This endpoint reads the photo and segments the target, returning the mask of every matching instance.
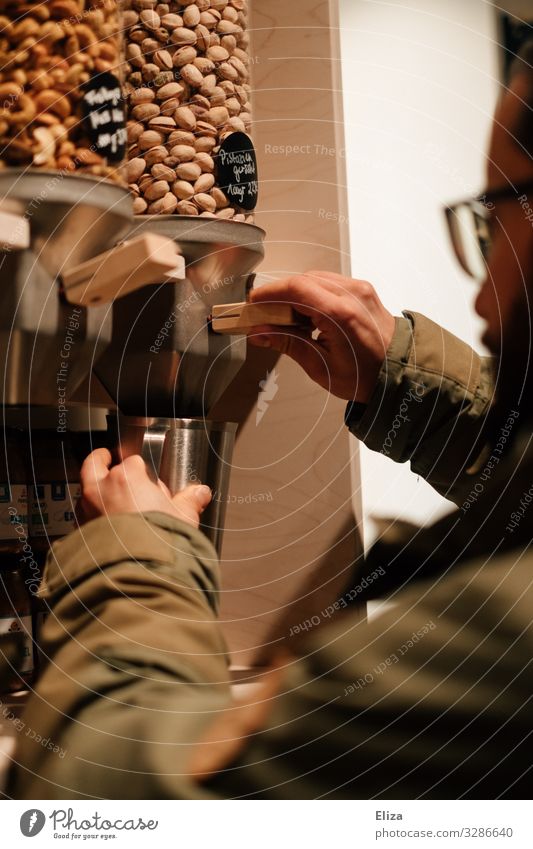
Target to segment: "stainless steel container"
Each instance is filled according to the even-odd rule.
[[[209,321],[213,305],[244,301],[253,280],[253,273],[263,258],[265,232],[258,227],[238,222],[175,216],[137,216],[129,238],[150,232],[175,240],[186,261],[186,279],[178,283],[164,283],[159,286],[145,287],[114,302],[112,342],[95,363],[94,372],[123,414],[179,418],[208,418],[211,409],[224,393],[245,362],[247,350],[246,336],[226,336],[212,332]]]
[[[116,448],[119,459],[138,454],[143,457],[153,477],[161,479],[174,494],[193,482],[207,484],[213,492],[213,498],[209,506],[202,515],[201,528],[220,554],[221,549],[232,459],[237,424],[212,422],[201,419],[179,419],[108,416],[108,425],[111,444]]]

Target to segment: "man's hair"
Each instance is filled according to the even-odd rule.
[[[521,47],[511,66],[509,78],[511,83],[516,77],[521,76],[525,77],[528,83],[528,87],[526,96],[517,126],[514,131],[514,134],[518,144],[531,156],[533,156],[533,37],[530,37]]]

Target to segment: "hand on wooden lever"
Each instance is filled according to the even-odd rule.
[[[382,304],[373,286],[365,281],[347,278],[335,273],[313,271],[262,286],[250,292],[250,303],[257,304],[266,302],[289,304],[298,312],[309,318],[311,322],[309,329],[282,328],[271,325],[256,326],[248,335],[249,343],[261,347],[270,347],[293,358],[314,381],[333,394],[345,400],[367,403],[375,387],[379,372],[395,330],[395,318]],[[315,330],[320,332],[316,339],[312,335]]]

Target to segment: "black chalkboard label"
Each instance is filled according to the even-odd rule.
[[[95,74],[83,87],[83,98],[84,124],[86,132],[96,152],[113,163],[121,160],[125,157],[127,136],[126,137],[124,103],[119,80],[112,74],[108,72]]]
[[[235,132],[228,136],[221,145],[217,159],[217,169],[218,185],[225,192],[231,204],[251,212],[256,207],[258,199],[258,185],[257,162],[254,146],[249,136],[241,132]]]

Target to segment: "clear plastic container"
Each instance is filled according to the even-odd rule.
[[[249,34],[247,28],[248,0],[172,0],[166,4],[153,0],[124,0],[124,26],[126,42],[126,92],[128,103],[128,182],[134,197],[134,212],[138,214],[180,214],[251,222],[257,199],[257,177],[255,153],[250,137],[251,126]]]
[[[126,153],[125,111],[121,88],[123,60],[119,0],[49,0],[23,3],[18,0],[0,0],[0,167],[24,166],[79,173],[123,183],[124,177],[120,169]]]

